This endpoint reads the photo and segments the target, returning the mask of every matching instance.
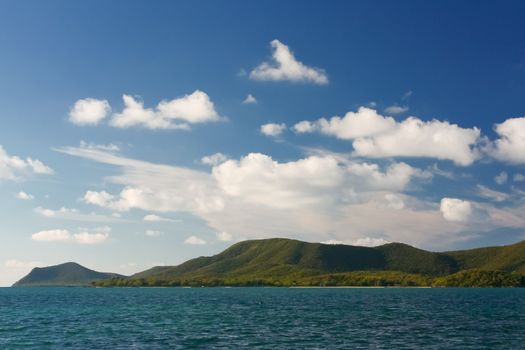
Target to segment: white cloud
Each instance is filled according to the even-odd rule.
[[[516,182],[521,182],[525,181],[525,175],[518,173],[513,176],[513,181]]]
[[[495,132],[498,134],[500,138],[493,142],[487,151],[496,159],[513,164],[525,164],[525,117],[520,118],[512,118],[508,119],[502,123],[495,126]]]
[[[411,167],[404,163],[396,163],[389,165],[383,172],[377,164],[357,163],[342,164],[333,156],[314,156],[281,164],[265,154],[251,153],[238,161],[234,160],[227,161],[218,166],[214,167],[212,173],[222,191],[229,196],[241,198],[245,201],[262,205],[283,208],[293,208],[346,201],[348,196],[352,197],[354,191],[402,190],[406,187],[413,177],[427,178],[430,174]]]
[[[78,209],[62,207],[60,209],[56,210],[49,209],[40,207],[38,207],[34,209],[36,213],[48,218],[55,217],[56,217],[62,214],[78,213]]]
[[[229,196],[242,198],[246,201],[270,206],[285,207],[300,207],[306,204],[313,204],[332,196],[334,188],[343,181],[344,171],[334,158],[311,157],[294,162],[284,163],[278,163],[268,156],[260,153],[252,153],[238,160],[229,160],[213,168],[213,176],[222,190]]]
[[[21,191],[16,194],[16,198],[20,199],[21,200],[33,200],[34,198],[34,196],[23,191]]]
[[[160,215],[151,214],[147,214],[149,215],[144,216],[143,220],[145,221],[152,222],[176,222],[179,220],[176,220],[159,216]]]
[[[500,202],[507,200],[509,197],[509,195],[505,193],[493,190],[485,186],[481,185],[477,185],[478,193],[479,196],[489,199],[493,201]]]
[[[216,236],[218,240],[223,241],[225,242],[232,241],[233,237],[230,233],[226,232],[222,231],[224,232],[220,232],[216,233]]]
[[[214,104],[206,93],[196,89],[192,94],[188,95],[168,101],[163,100],[158,104],[157,108],[160,115],[169,120],[179,120],[193,124],[194,123],[201,123],[218,121],[220,119],[215,109]]]
[[[91,212],[92,213],[83,213],[78,210],[79,209],[62,207],[56,210],[47,208],[38,207],[34,208],[34,212],[42,216],[47,218],[69,220],[73,221],[94,222],[124,222],[119,216],[114,213],[111,215],[102,215]]]
[[[399,195],[391,193],[387,193],[389,194],[385,194],[384,198],[385,198],[387,202],[387,206],[390,208],[399,210],[404,208],[405,204],[403,200]]]
[[[0,180],[4,179],[9,180],[18,180],[22,176],[30,174],[53,174],[53,170],[39,160],[33,159],[28,156],[25,160],[18,157],[9,155],[5,150],[0,144]]]
[[[261,133],[267,136],[274,137],[280,136],[286,129],[286,125],[283,123],[279,124],[275,123],[266,123],[268,124],[261,125],[260,129]]]
[[[47,230],[37,232],[32,235],[32,240],[38,241],[71,242],[82,244],[98,244],[106,241],[109,236],[109,232],[112,230],[108,227],[103,227],[96,229],[96,232],[92,233],[87,231],[83,231],[76,233],[72,234],[69,230],[65,229],[61,229]]]
[[[425,122],[415,117],[410,117],[398,123],[391,117],[386,117],[379,114],[373,109],[362,107],[356,112],[349,112],[343,118],[336,116],[328,120],[323,118],[313,122],[301,122],[296,124],[293,129],[297,132],[318,132],[347,140],[353,140],[354,156],[358,156],[374,158],[395,157],[427,157],[445,160],[450,160],[459,165],[466,166],[471,164],[480,157],[476,147],[480,137],[480,130],[476,128],[462,128],[455,124],[451,124],[445,121],[434,120]]]
[[[74,239],[76,243],[83,244],[89,244],[87,245],[95,244],[99,244],[105,242],[108,238],[110,233],[106,232],[99,232],[93,233],[85,232],[81,232],[73,235],[73,239]]]
[[[382,167],[369,163],[359,163],[351,159],[328,154],[312,156],[290,162],[279,162],[264,154],[250,154],[237,160],[229,160],[213,168],[211,173],[174,166],[158,164],[126,158],[110,152],[70,147],[64,147],[60,152],[120,167],[120,173],[104,179],[123,188],[109,203],[103,203],[109,209],[117,208],[123,211],[135,208],[157,213],[187,212],[200,218],[215,232],[227,232],[234,237],[258,238],[279,237],[299,238],[314,241],[333,239],[350,242],[361,237],[381,237],[389,241],[399,241],[435,249],[446,247],[452,240],[460,239],[465,226],[444,220],[439,210],[439,204],[421,201],[414,197],[399,193],[409,187],[413,180],[426,180],[430,174],[402,163],[394,163]],[[394,193],[404,201],[403,209],[396,209],[389,205],[385,197],[387,193]],[[355,163],[363,165],[350,167]]]
[[[257,100],[252,94],[248,94],[246,98],[243,100],[242,104],[257,104],[258,101]]]
[[[39,241],[68,241],[71,239],[71,235],[69,231],[64,229],[55,229],[53,230],[46,230],[37,232],[32,235],[32,240]]]
[[[214,104],[206,93],[196,89],[192,94],[188,95],[168,101],[164,100],[159,103],[155,109],[149,108],[144,108],[144,103],[130,95],[123,95],[124,107],[123,111],[119,113],[113,114],[110,125],[120,128],[126,128],[135,126],[139,126],[151,129],[188,129],[191,124],[211,122],[215,122],[221,119],[215,109]]]
[[[326,240],[320,243],[323,243],[321,244],[334,245],[347,245],[358,246],[373,247],[382,245],[390,243],[390,241],[388,241],[382,238],[377,238],[366,237],[362,238],[359,238],[355,240],[349,241],[344,241],[333,239]]]
[[[410,107],[406,106],[392,105],[393,106],[389,106],[383,111],[387,114],[392,115],[396,115],[404,113],[408,111]]]
[[[339,240],[329,239],[330,240],[326,240],[319,243],[330,245],[340,245],[345,244],[344,242]]]
[[[184,242],[185,244],[194,245],[202,245],[206,244],[206,241],[202,239],[195,236],[189,236]]]
[[[372,247],[379,246],[390,243],[390,242],[382,238],[363,237],[365,238],[360,238],[356,240],[351,243],[352,245],[359,246]]]
[[[212,155],[205,156],[201,158],[201,162],[202,164],[214,166],[219,164],[227,160],[228,158],[227,156],[219,152]]]
[[[397,163],[393,163],[386,167],[385,171],[381,171],[380,167],[376,164],[352,162],[348,164],[348,173],[352,176],[351,183],[363,189],[372,190],[403,190],[413,178],[417,178],[428,179],[432,177],[431,173],[414,168],[407,164],[402,162]]]
[[[145,233],[148,237],[161,237],[159,236],[163,235],[163,232],[156,230],[146,230]]]
[[[480,156],[474,147],[478,141],[480,133],[477,128],[469,129],[461,128],[457,125],[435,120],[427,122],[411,117],[397,124],[396,128],[389,132],[377,136],[360,138],[353,141],[354,155],[374,158],[391,157],[426,157],[452,161],[458,165],[467,166],[471,164]]]
[[[265,81],[281,81],[306,82],[310,82],[321,85],[325,85],[328,84],[328,78],[324,70],[318,68],[306,66],[295,58],[294,55],[286,45],[276,39],[271,42],[273,50],[272,57],[274,61],[273,63],[264,62],[250,72],[250,78],[254,80]]]
[[[83,148],[96,150],[111,151],[115,152],[120,150],[120,146],[111,143],[109,144],[97,144],[90,142],[80,141],[80,147]]]
[[[295,124],[292,128],[292,130],[296,133],[300,133],[298,134],[305,133],[311,133],[315,131],[316,131],[316,126],[314,123],[305,120]]]
[[[136,208],[148,211],[165,212],[185,211],[199,214],[222,210],[224,206],[223,197],[209,173],[173,166],[151,163],[122,157],[108,152],[71,147],[67,147],[56,150],[63,153],[121,167],[125,172],[121,175],[108,178],[112,182],[125,185],[119,196],[112,196],[112,201],[100,201],[101,206],[120,211],[126,211],[132,208]]]
[[[395,128],[397,122],[391,117],[384,117],[372,109],[365,107],[360,107],[357,112],[349,112],[343,117],[335,116],[329,119],[323,118],[313,122],[303,121],[295,124],[294,131],[298,133],[304,133],[319,132],[326,135],[334,136],[340,139],[348,140],[363,137],[369,137],[389,131]]]
[[[92,125],[96,125],[106,117],[110,112],[111,108],[107,100],[98,100],[92,98],[78,99],[70,110],[69,115],[69,121],[74,124],[81,126]]]
[[[83,199],[86,203],[91,204],[93,204],[104,207],[108,205],[114,198],[114,196],[110,194],[105,191],[87,191],[84,196]]]
[[[442,198],[440,206],[440,210],[442,214],[444,219],[448,221],[463,222],[468,221],[472,213],[472,207],[470,202],[464,200],[453,198]]]
[[[504,171],[501,172],[501,173],[494,177],[494,180],[497,184],[502,185],[506,183],[508,179],[508,174]]]

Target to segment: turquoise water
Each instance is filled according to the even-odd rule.
[[[183,349],[187,348],[218,349],[361,349],[525,349],[525,289],[297,289],[275,288],[142,288],[138,289],[50,288],[0,288],[0,349]]]

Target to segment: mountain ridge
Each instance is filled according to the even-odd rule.
[[[296,285],[357,285],[464,286],[464,284],[504,286],[525,286],[525,241],[509,245],[487,247],[465,250],[438,252],[432,252],[401,243],[390,243],[375,247],[367,247],[335,244],[312,243],[286,238],[271,238],[238,242],[216,255],[196,257],[176,266],[158,266],[127,276],[86,270],[103,275],[92,275],[82,279],[82,285],[89,283],[98,286],[205,286],[228,285],[234,286],[261,285],[291,286]],[[33,271],[14,285],[27,285],[26,279]]]

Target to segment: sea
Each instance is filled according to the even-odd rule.
[[[525,289],[325,288],[0,288],[0,349],[273,349],[525,349]]]

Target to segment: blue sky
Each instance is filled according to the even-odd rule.
[[[0,242],[0,285],[9,285],[33,267],[75,260],[93,269],[132,273],[160,264],[175,264],[196,256],[218,253],[237,240],[281,236],[311,241],[371,245],[397,240],[435,251],[514,242],[525,238],[525,44],[524,3],[516,2],[397,1],[331,2],[158,1],[152,4],[141,1],[0,1]]]

